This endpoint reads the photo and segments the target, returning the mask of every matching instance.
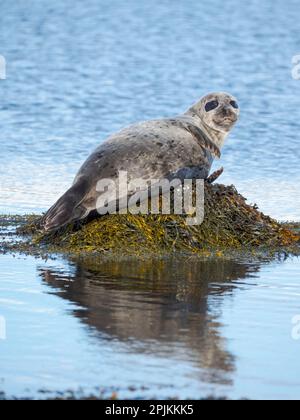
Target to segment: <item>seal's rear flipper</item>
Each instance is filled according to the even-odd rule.
[[[54,206],[49,209],[47,213],[43,216],[40,222],[40,226],[42,230],[46,231],[50,231],[58,229],[63,226],[74,221],[79,220],[87,216],[89,212],[85,207],[81,204],[88,191],[88,184],[86,180],[81,180],[72,186],[57,202]]]

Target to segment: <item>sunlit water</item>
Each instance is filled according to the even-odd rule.
[[[224,184],[233,184],[264,211],[280,220],[300,220],[299,120],[300,82],[291,79],[292,56],[300,53],[299,6],[298,0],[253,0],[245,2],[212,0],[208,2],[156,0],[150,2],[87,0],[83,3],[66,0],[51,3],[35,0],[30,2],[2,0],[0,19],[0,52],[7,60],[7,80],[0,80],[0,213],[43,212],[68,188],[78,168],[88,155],[107,135],[132,122],[179,114],[209,90],[228,90],[239,98],[242,119],[229,139],[220,162],[215,163],[226,168],[221,180]],[[17,259],[3,254],[0,258],[0,320],[5,317],[7,325],[7,340],[0,340],[0,389],[11,395],[37,395],[38,390],[58,391],[101,388],[108,394],[116,390],[120,397],[201,397],[209,395],[235,397],[300,398],[299,341],[292,339],[292,318],[300,312],[300,264],[297,259],[265,263],[170,261],[162,263],[104,263],[91,267],[91,262],[57,261],[47,263],[31,258]]]
[[[92,260],[49,262],[15,259],[11,256],[2,256],[0,277],[1,311],[6,320],[7,339],[0,341],[0,365],[1,387],[8,395],[37,396],[40,389],[47,391],[47,395],[61,391],[83,389],[86,394],[104,388],[106,397],[115,391],[120,398],[168,398],[198,398],[210,395],[237,398],[300,398],[299,358],[300,342],[292,339],[293,317],[299,313],[299,261],[295,259],[287,262],[265,264],[218,261],[202,262],[178,260],[154,261],[97,262]]]
[[[238,97],[242,111],[241,120],[229,140],[220,163],[225,167],[224,183],[234,183],[252,202],[256,202],[265,211],[281,219],[300,219],[299,170],[299,141],[300,121],[298,115],[300,91],[300,81],[293,80],[291,73],[293,55],[300,53],[299,4],[296,0],[275,0],[252,0],[242,4],[237,0],[188,1],[155,0],[148,2],[133,0],[126,1],[88,0],[83,3],[67,0],[51,3],[36,0],[30,1],[30,8],[25,2],[4,0],[1,4],[0,27],[0,52],[7,60],[7,80],[0,80],[0,146],[0,212],[37,212],[47,209],[70,184],[80,165],[94,148],[110,133],[133,122],[159,117],[174,115],[186,110],[191,104],[208,91],[228,90]]]

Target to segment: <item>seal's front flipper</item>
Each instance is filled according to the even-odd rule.
[[[224,172],[224,168],[223,167],[221,168],[220,169],[216,171],[208,177],[205,181],[210,184],[214,183],[223,173]]]

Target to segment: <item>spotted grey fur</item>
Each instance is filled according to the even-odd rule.
[[[41,225],[46,231],[56,229],[72,221],[84,218],[92,211],[96,209],[96,201],[99,195],[96,191],[97,182],[102,179],[117,179],[120,171],[127,171],[129,180],[140,178],[145,180],[158,179],[207,179],[214,159],[221,156],[221,149],[228,134],[238,119],[239,111],[235,98],[226,93],[212,93],[203,98],[185,113],[174,118],[148,121],[133,125],[111,136],[94,151],[80,169],[76,177],[73,185],[43,217]],[[207,111],[207,104],[219,105],[214,109]]]

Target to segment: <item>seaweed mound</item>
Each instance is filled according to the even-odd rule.
[[[299,245],[300,237],[299,233],[289,225],[282,224],[260,212],[257,207],[247,204],[246,199],[238,193],[233,186],[226,187],[219,184],[205,184],[205,220],[200,226],[187,226],[186,221],[186,216],[170,215],[109,215],[86,222],[68,226],[61,230],[47,235],[34,235],[34,242],[39,245],[44,244],[59,251],[75,253],[82,252],[98,252],[102,253],[111,252],[123,255],[145,255],[146,253],[157,254],[175,252],[185,252],[191,254],[201,254],[215,250],[221,251],[227,249],[255,248],[262,247],[275,250],[288,250],[292,247]]]

